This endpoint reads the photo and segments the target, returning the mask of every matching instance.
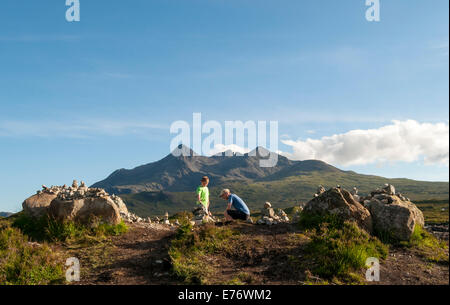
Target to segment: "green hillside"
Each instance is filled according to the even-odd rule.
[[[246,201],[252,211],[260,211],[265,201],[270,201],[275,208],[284,208],[293,206],[311,200],[319,184],[327,188],[338,185],[351,190],[355,185],[363,196],[376,188],[388,183],[393,184],[397,190],[414,201],[435,200],[448,201],[449,195],[449,182],[426,182],[407,179],[389,179],[377,176],[363,175],[352,172],[336,171],[328,172],[314,171],[273,181],[243,182],[232,182],[211,187],[211,210],[217,212],[225,209],[225,202],[218,197],[220,190],[225,187],[229,188]],[[121,196],[127,204],[130,210],[139,215],[144,216],[162,215],[166,211],[173,213],[193,208],[195,201],[194,189],[190,192],[185,191],[181,192],[143,192],[135,194],[122,194]]]

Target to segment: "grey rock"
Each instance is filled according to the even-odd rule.
[[[423,213],[418,209],[416,205],[408,201],[404,201],[399,196],[392,195],[387,199],[380,201],[375,198],[368,203],[367,206],[372,216],[375,231],[386,233],[399,240],[409,240],[413,232],[416,225],[424,226],[424,220]]]
[[[314,198],[306,204],[304,212],[318,214],[334,214],[342,219],[356,222],[358,226],[370,233],[372,230],[372,218],[370,213],[366,208],[353,198],[350,192],[341,188],[333,188]]]

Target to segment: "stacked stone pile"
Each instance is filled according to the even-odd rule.
[[[217,221],[213,218],[215,217],[210,216],[209,214],[203,206],[197,206],[199,207],[195,207],[192,212],[194,216],[194,218],[192,222],[190,222],[194,225],[199,225],[207,223],[214,223]]]
[[[257,224],[274,225],[281,223],[285,223],[289,222],[289,219],[287,215],[282,209],[278,209],[277,213],[276,214],[270,202],[266,202],[264,205],[263,209],[261,211],[261,219],[257,220]]]

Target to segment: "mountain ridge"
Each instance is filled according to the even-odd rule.
[[[246,182],[278,180],[296,174],[313,171],[342,172],[341,170],[322,161],[316,160],[294,161],[277,154],[278,162],[274,167],[260,167],[259,162],[268,151],[260,146],[251,152],[241,155],[226,156],[225,152],[220,155],[214,155],[210,157],[197,155],[189,148],[190,156],[176,156],[172,153],[160,160],[135,167],[131,169],[120,169],[115,171],[105,179],[93,184],[92,187],[98,187],[106,189],[109,193],[122,194],[138,193],[144,191],[187,191],[196,186],[202,176],[207,175],[211,177],[211,186],[224,183],[229,180]],[[187,151],[188,147],[182,146],[182,150]]]
[[[385,178],[380,176],[359,174],[353,171],[345,171],[319,160],[294,161],[280,155],[277,164],[274,168],[263,168],[259,166],[260,155],[253,156],[249,154],[226,156],[224,152],[210,157],[197,155],[187,147],[180,148],[192,154],[189,156],[176,156],[169,154],[161,160],[138,166],[132,169],[120,169],[115,171],[105,179],[92,185],[92,187],[100,187],[123,198],[130,211],[142,216],[162,215],[167,211],[174,213],[185,210],[191,210],[195,202],[195,190],[202,176],[206,175],[210,176],[211,210],[215,211],[224,210],[224,203],[218,196],[222,188],[228,188],[243,198],[252,211],[259,210],[265,201],[270,201],[275,208],[283,208],[301,204],[311,199],[319,184],[327,188],[339,185],[350,190],[355,186],[360,190],[360,194],[367,194],[376,188],[388,183],[395,185],[397,190],[414,200],[426,200],[431,199],[448,200],[449,182],[435,182],[419,181],[402,178]]]

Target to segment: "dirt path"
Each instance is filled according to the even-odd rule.
[[[219,272],[215,273],[211,283],[216,284],[230,283],[261,284],[286,284],[295,285],[304,284],[306,279],[305,271],[315,261],[306,261],[303,254],[303,246],[307,244],[309,238],[293,226],[288,224],[282,224],[270,227],[240,223],[230,225],[230,227],[241,232],[237,238],[231,240],[229,247],[222,252],[208,257],[208,262]],[[162,225],[132,224],[128,233],[118,237],[114,237],[107,243],[85,249],[71,249],[72,254],[80,259],[81,269],[81,281],[77,284],[118,284],[125,285],[182,284],[170,275],[170,263],[168,252],[170,241],[176,229]],[[417,285],[436,284],[449,285],[449,264],[437,264],[429,263],[414,251],[409,249],[391,249],[389,257],[380,264],[380,282],[371,284]],[[298,266],[297,270],[291,266]]]
[[[231,241],[229,247],[222,253],[215,256],[214,264],[219,272],[212,283],[216,284],[241,282],[242,283],[255,285],[264,284],[301,284],[305,280],[305,276],[303,272],[293,272],[292,265],[287,263],[289,261],[302,259],[302,245],[307,244],[307,238],[295,230],[293,226],[286,224],[280,224],[276,226],[253,225],[245,223],[241,223],[232,226],[241,233],[236,239]]]
[[[107,245],[100,255],[105,255],[100,264],[93,264],[89,255],[95,255],[95,253],[85,253],[88,255],[81,255],[80,264],[82,267],[82,278],[80,284],[141,285],[176,284],[169,274],[170,268],[169,257],[167,252],[170,240],[176,229],[161,225],[133,224],[130,228],[129,232],[121,236],[112,238],[111,244]],[[84,277],[83,270],[85,271]]]
[[[391,285],[449,285],[449,264],[430,263],[425,260],[413,250],[400,248],[394,249],[391,248],[388,259],[380,263],[380,282],[372,284]]]

